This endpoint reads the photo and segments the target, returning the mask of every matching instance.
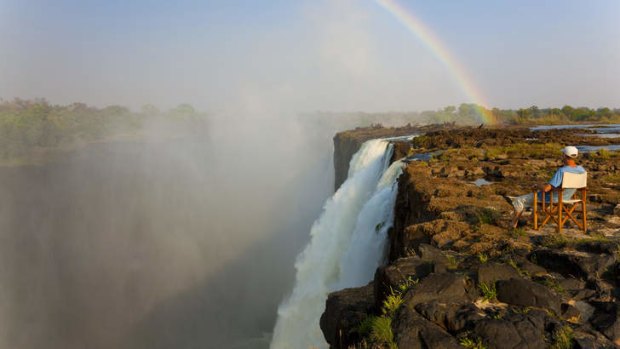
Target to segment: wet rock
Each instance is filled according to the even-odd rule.
[[[347,348],[351,345],[358,342],[361,338],[360,334],[355,330],[358,326],[372,311],[374,307],[374,293],[373,291],[374,285],[371,283],[363,287],[346,289],[329,294],[326,304],[326,308],[320,319],[320,327],[327,342],[335,348]]]
[[[508,304],[546,308],[551,310],[558,314],[560,313],[560,299],[558,295],[546,287],[532,281],[523,279],[513,279],[507,280],[502,280],[498,281],[496,286],[497,290],[497,299]]]
[[[480,266],[477,273],[478,283],[484,283],[488,285],[495,284],[496,281],[501,280],[508,280],[512,278],[520,278],[519,274],[514,268],[510,266],[505,264],[493,263],[488,263]]]
[[[394,331],[395,335],[394,339],[399,349],[424,349],[429,348],[444,349],[459,349],[461,348],[455,338],[439,326],[427,320],[420,315],[413,309],[404,306],[396,315],[393,324]]]

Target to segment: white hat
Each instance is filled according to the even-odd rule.
[[[566,156],[572,158],[576,158],[578,154],[578,150],[576,147],[572,146],[566,146],[566,147],[562,149],[562,153]]]

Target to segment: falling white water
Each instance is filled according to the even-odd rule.
[[[325,301],[329,292],[346,287],[362,286],[369,282],[383,258],[387,232],[393,222],[393,212],[395,197],[397,190],[396,179],[402,170],[402,162],[396,162],[387,169],[392,153],[392,147],[387,140],[371,140],[364,143],[359,151],[352,158],[347,179],[338,190],[326,203],[322,214],[311,229],[311,240],[302,253],[298,256],[295,266],[297,271],[295,287],[290,297],[280,305],[271,345],[271,349],[298,348],[324,348],[328,346],[319,327],[319,319],[325,308]]]

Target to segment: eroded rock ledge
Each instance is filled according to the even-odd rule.
[[[580,163],[589,170],[590,230],[586,236],[570,226],[561,236],[556,234],[553,225],[538,231],[531,230],[531,222],[518,229],[509,228],[511,207],[502,199],[502,195],[526,193],[532,184],[546,181],[559,163],[559,149],[564,145],[620,143],[620,139],[595,139],[582,135],[584,130],[535,132],[524,129],[465,129],[431,130],[426,135],[397,145],[398,153],[413,156],[423,153],[435,154],[429,161],[410,161],[400,179],[394,226],[390,232],[389,263],[376,270],[374,280],[366,286],[332,293],[328,298],[320,326],[332,348],[380,348],[394,346],[401,348],[614,348],[620,345],[620,270],[618,240],[620,236],[620,218],[617,213],[620,197],[620,154],[613,152],[590,153],[580,157]],[[474,181],[483,178],[491,185],[477,186]]]

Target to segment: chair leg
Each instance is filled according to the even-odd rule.
[[[562,217],[563,209],[563,204],[562,200],[563,192],[561,189],[558,192],[558,230],[557,228],[558,233],[561,233],[562,231],[563,221]]]
[[[537,196],[537,192],[534,192],[533,203],[533,217],[534,229],[537,230],[538,230],[538,207]]]
[[[582,189],[582,227],[585,234],[587,231],[587,220],[586,203],[587,197],[586,192],[586,188]]]

